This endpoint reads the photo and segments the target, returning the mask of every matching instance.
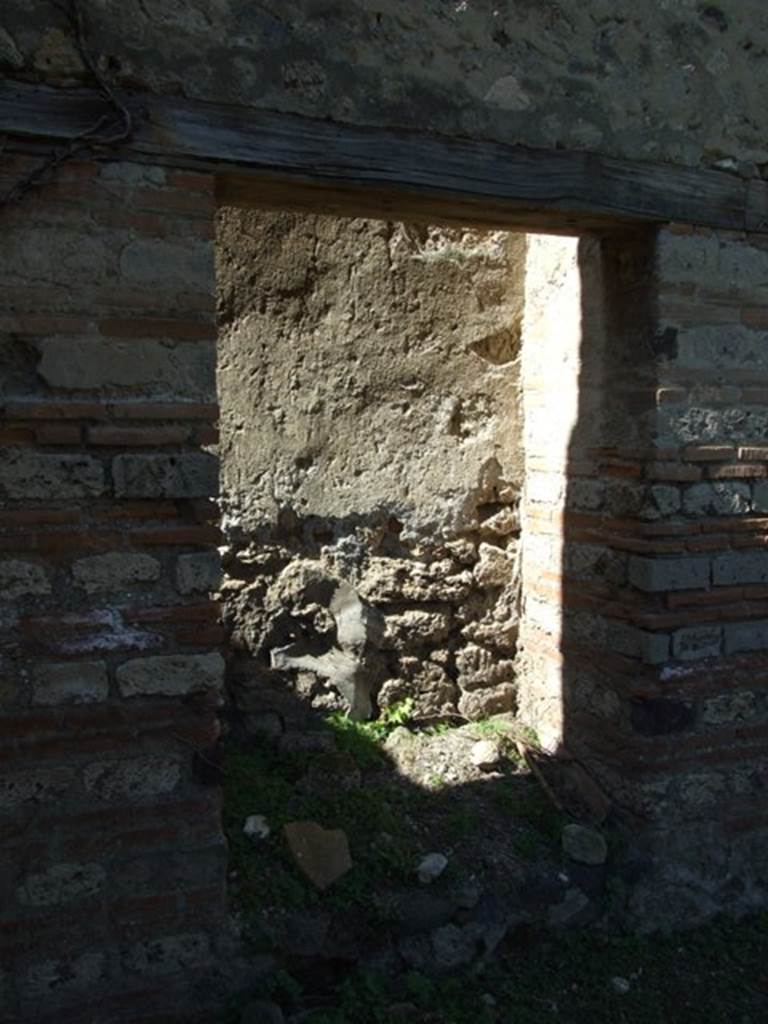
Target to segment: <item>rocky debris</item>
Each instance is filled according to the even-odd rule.
[[[270,829],[266,817],[262,815],[251,815],[246,818],[243,828],[243,834],[253,841],[258,842],[269,837],[270,833]]]
[[[325,890],[353,867],[347,837],[344,831],[337,829],[327,830],[314,821],[301,821],[286,824],[283,830],[287,843],[297,865],[304,875],[320,890]]]
[[[576,862],[587,865],[601,865],[605,863],[608,853],[607,841],[601,833],[594,829],[575,823],[568,823],[562,830],[562,847],[565,854]]]
[[[442,853],[430,853],[423,858],[419,864],[417,870],[417,874],[419,881],[423,884],[430,884],[440,877],[448,865],[448,859]]]
[[[613,992],[620,995],[624,995],[629,993],[631,986],[628,980],[620,976],[616,976],[610,979],[610,987]]]
[[[492,771],[499,766],[503,758],[503,750],[501,745],[498,740],[492,739],[483,739],[475,743],[472,749],[470,757],[473,765],[483,771]]]

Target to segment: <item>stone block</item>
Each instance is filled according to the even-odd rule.
[[[74,771],[68,768],[57,768],[32,770],[21,772],[6,772],[0,775],[0,811],[10,810],[22,804],[30,805],[61,798],[74,781]]]
[[[757,700],[755,694],[749,691],[724,694],[708,699],[704,702],[701,715],[702,723],[709,725],[724,725],[747,720],[755,715],[757,708]]]
[[[210,241],[190,239],[176,240],[141,238],[126,245],[120,253],[120,272],[123,283],[144,288],[165,290],[174,289],[187,293],[194,292],[209,294],[215,292],[215,279],[213,246]]]
[[[222,579],[221,556],[215,551],[181,555],[177,560],[176,567],[176,577],[178,589],[182,594],[199,593],[209,593],[217,590]]]
[[[768,513],[768,481],[758,481],[753,486],[753,511],[761,513]]]
[[[51,593],[51,585],[43,568],[34,563],[14,559],[0,562],[0,601],[14,601],[28,596],[43,595]]]
[[[714,557],[712,561],[713,583],[717,585],[751,584],[768,582],[768,552],[762,551],[733,551]]]
[[[724,625],[724,648],[727,655],[735,653],[768,649],[768,620],[757,620],[749,622],[728,624]]]
[[[56,338],[40,342],[40,358],[36,371],[51,387],[70,390],[97,389],[124,389],[141,390],[142,394],[166,395],[181,394],[188,400],[215,401],[215,346],[214,342],[175,343],[153,340],[107,340],[99,338],[68,339],[66,345]]]
[[[32,684],[32,704],[42,706],[51,706],[96,703],[107,699],[109,688],[106,663],[98,661],[81,662],[45,663],[36,667]]]
[[[653,505],[660,516],[665,516],[672,515],[680,511],[681,507],[681,494],[677,487],[667,484],[655,484],[650,487],[650,495]]]
[[[119,455],[113,461],[113,474],[116,496],[135,498],[192,498],[214,496],[218,493],[218,460],[211,454],[196,452],[176,455]]]
[[[94,762],[86,767],[83,773],[83,780],[86,790],[95,797],[103,800],[126,799],[134,800],[162,795],[175,790],[181,778],[181,768],[178,762],[172,759],[152,756],[129,759]]]
[[[16,890],[17,899],[23,905],[41,907],[69,903],[96,895],[103,887],[106,877],[105,869],[97,863],[61,863],[51,867],[44,872],[27,875]]]
[[[116,676],[121,695],[125,697],[162,695],[167,696],[183,696],[196,691],[218,689],[223,685],[225,664],[223,657],[217,652],[198,655],[163,655],[131,660],[118,667]]]
[[[114,552],[106,554],[94,556],[78,560],[72,565],[72,572],[75,583],[86,590],[88,594],[118,590],[136,584],[156,581],[160,576],[160,563],[154,558],[146,554],[127,552]]]
[[[683,496],[683,510],[687,515],[702,516],[738,515],[749,512],[751,505],[751,488],[749,484],[738,481],[724,481],[720,482],[704,482],[693,485],[685,490]]]
[[[191,971],[194,967],[211,962],[210,940],[203,933],[186,933],[140,942],[125,949],[122,954],[122,965],[127,974],[135,973],[144,976],[159,976]]]
[[[608,644],[616,652],[627,656],[641,659],[645,664],[659,664],[669,659],[670,653],[670,639],[668,635],[648,632],[621,622],[611,622],[608,629]]]
[[[680,590],[701,589],[709,586],[710,578],[710,559],[705,557],[687,557],[681,558],[632,556],[629,560],[628,574],[630,583],[639,589],[648,592],[663,592]]]
[[[0,494],[11,499],[36,499],[59,500],[97,497],[105,491],[105,480],[103,466],[99,460],[85,455],[55,454],[40,453],[29,450],[9,450],[0,457]]]
[[[672,635],[672,652],[674,658],[682,660],[693,660],[711,657],[718,657],[722,650],[722,627],[716,626],[703,625],[679,629]]]
[[[88,952],[81,955],[68,956],[57,959],[46,959],[31,966],[19,980],[20,995],[34,1007],[35,1016],[42,1006],[50,1001],[52,992],[62,995],[71,993],[91,990],[106,980],[108,967],[106,954],[102,952]]]

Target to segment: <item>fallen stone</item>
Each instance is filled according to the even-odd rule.
[[[574,823],[569,823],[563,828],[561,840],[564,853],[573,860],[579,863],[591,865],[600,865],[606,862],[608,851],[607,843],[604,836],[596,830]]]
[[[565,927],[577,923],[579,918],[590,905],[589,899],[583,891],[574,887],[567,890],[562,901],[550,907],[547,916],[547,924],[552,928]]]
[[[503,758],[503,754],[501,746],[496,740],[490,739],[484,739],[477,742],[473,747],[470,756],[471,761],[473,765],[483,771],[491,771],[499,766]]]
[[[616,976],[610,979],[610,988],[616,993],[622,995],[627,994],[630,990],[630,984],[628,980],[620,976]]]
[[[417,870],[419,881],[423,884],[430,884],[438,878],[444,871],[448,864],[447,858],[442,853],[432,853],[425,856],[420,863]]]
[[[243,829],[243,834],[255,842],[268,838],[270,834],[270,828],[264,815],[251,815],[246,818]]]
[[[341,829],[326,830],[316,822],[304,821],[285,824],[283,831],[290,850],[299,869],[318,889],[325,890],[352,868],[352,863],[347,836]]]

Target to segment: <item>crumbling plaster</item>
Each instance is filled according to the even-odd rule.
[[[768,160],[768,117],[761,86],[768,57],[768,10],[762,0],[733,0],[721,5],[695,0],[601,0],[554,2],[525,0],[348,0],[344,3],[295,0],[255,4],[225,0],[93,0],[87,6],[91,46],[103,66],[125,88],[302,114],[362,125],[384,125],[536,147],[581,149],[634,159],[721,167],[751,176]],[[5,0],[0,18],[0,70],[15,78],[40,78],[63,85],[80,83],[79,58],[65,35],[63,18],[48,0]]]

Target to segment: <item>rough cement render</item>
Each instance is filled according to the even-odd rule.
[[[219,237],[221,447],[224,521],[228,537],[228,608],[237,641],[277,672],[309,671],[340,689],[359,717],[368,717],[377,691],[385,703],[420,694],[423,712],[459,709],[469,717],[511,706],[517,615],[517,502],[521,472],[518,349],[525,242],[523,236],[416,228],[380,222],[226,211],[220,216]]]
[[[721,167],[751,176],[768,160],[768,123],[762,85],[768,60],[768,12],[762,0],[731,0],[717,5],[690,0],[657,0],[642,5],[626,0],[540,2],[536,0],[358,0],[321,4],[292,0],[257,5],[221,0],[95,0],[88,7],[92,47],[104,67],[126,88],[296,113],[363,125],[385,125],[539,147],[581,149],[636,159]],[[0,69],[14,78],[43,79],[58,85],[80,84],[84,77],[78,55],[64,32],[63,18],[47,0],[6,0],[0,18]]]

